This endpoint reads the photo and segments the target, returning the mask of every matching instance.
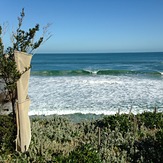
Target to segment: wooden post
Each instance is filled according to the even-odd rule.
[[[117,115],[120,115],[120,108],[118,108],[118,112]]]
[[[101,131],[99,126],[98,128],[98,149],[100,149],[101,143]]]
[[[157,107],[154,107],[154,109],[153,113],[155,113],[156,115],[157,111]]]

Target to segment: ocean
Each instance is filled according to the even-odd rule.
[[[31,102],[29,115],[71,114],[79,113],[86,114],[114,114],[120,111],[120,113],[129,113],[129,111],[135,114],[147,111],[153,111],[155,107],[159,111],[163,111],[163,52],[157,53],[154,52],[150,53],[86,53],[52,54],[37,54],[33,55],[30,81],[29,86],[29,95]]]

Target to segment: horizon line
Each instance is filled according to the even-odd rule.
[[[163,51],[140,51],[136,52],[38,52],[34,54],[46,54],[44,53],[49,54],[100,54],[98,53],[105,54],[111,54],[116,53],[114,54],[118,53],[116,54],[121,53],[163,53]]]

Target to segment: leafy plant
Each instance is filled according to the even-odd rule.
[[[138,120],[139,124],[139,127],[143,122],[144,124],[147,128],[153,129],[156,128],[163,128],[163,113],[160,112],[156,114],[156,113],[149,112],[145,112],[140,115],[139,114],[136,116]]]
[[[2,78],[5,83],[5,87],[6,99],[10,100],[12,104],[13,112],[13,116],[15,119],[15,104],[17,97],[16,83],[21,77],[24,73],[30,69],[30,67],[24,68],[26,69],[22,72],[19,72],[17,69],[16,63],[14,59],[14,51],[18,51],[22,52],[31,53],[36,49],[43,43],[45,34],[47,30],[48,26],[45,27],[43,32],[43,36],[42,36],[37,40],[39,41],[34,41],[36,34],[39,30],[39,24],[36,24],[35,27],[31,28],[30,27],[28,31],[24,31],[22,28],[22,24],[24,19],[25,14],[24,12],[24,8],[23,8],[20,14],[20,17],[18,17],[18,27],[15,33],[13,31],[12,40],[12,46],[7,48],[7,49],[4,54],[4,48],[2,40],[2,28],[0,25],[0,78]],[[45,41],[51,37],[51,35],[49,34],[46,39]]]
[[[4,48],[1,36],[2,34],[2,27],[0,25],[0,54],[3,54],[3,50]]]
[[[101,120],[96,121],[96,125],[101,128],[108,127],[109,125],[111,130],[115,130],[116,127],[119,127],[120,131],[122,131],[124,133],[132,129],[132,127],[134,123],[134,116],[132,113],[130,116],[126,114],[119,115],[117,113],[116,115],[112,115],[106,116]]]
[[[66,162],[65,163],[67,162],[80,163],[99,163],[101,162],[100,159],[97,149],[95,149],[89,144],[85,144],[87,145],[82,145],[78,147],[70,153],[68,157],[62,162]]]
[[[13,55],[13,50],[17,50],[18,51],[31,53],[34,50],[38,48],[43,41],[43,37],[40,37],[38,41],[34,42],[34,39],[37,31],[39,31],[39,24],[36,24],[35,27],[31,28],[30,28],[28,32],[25,32],[25,31],[21,29],[24,17],[25,15],[24,10],[23,8],[21,13],[19,18],[18,16],[18,26],[17,30],[15,34],[13,34],[13,48],[9,48],[9,53],[12,53]]]
[[[86,121],[79,123],[73,123],[69,120],[65,118],[56,115],[50,116],[36,116],[31,117],[32,138],[29,150],[27,153],[18,153],[13,151],[12,146],[8,144],[8,142],[13,143],[13,136],[9,137],[4,133],[13,133],[12,124],[10,120],[13,119],[9,116],[0,116],[0,131],[2,131],[0,142],[1,142],[0,155],[0,162],[54,162],[58,163],[77,162],[113,162],[117,162],[121,163],[126,162],[155,162],[162,163],[163,147],[163,131],[161,126],[155,124],[162,124],[161,113],[143,113],[134,116],[130,115],[117,115],[111,115],[99,120],[93,121]],[[144,116],[144,114],[149,115],[152,117],[160,117],[156,121],[152,118],[148,125],[144,122],[148,121],[148,116]],[[153,128],[148,127],[151,124],[153,124],[157,127]],[[122,128],[123,124],[125,126],[129,126],[130,129]],[[101,126],[97,126],[97,122],[100,122]],[[137,128],[133,130],[136,122]],[[4,123],[7,125],[3,128]],[[115,122],[117,125],[116,127]]]
[[[13,120],[11,116],[1,115],[0,116],[0,155],[5,154],[3,153],[8,154],[14,151],[15,149],[14,140],[15,142],[15,136],[14,136],[16,133],[16,124],[13,124]]]

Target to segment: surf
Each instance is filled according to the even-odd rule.
[[[85,76],[100,75],[116,75],[114,76],[119,75],[142,75],[159,76],[163,75],[163,72],[155,71],[143,71],[127,70],[115,70],[109,69],[93,70],[89,70],[86,69],[82,70],[52,70],[36,71],[32,71],[31,74],[33,76],[82,76],[87,75]]]

